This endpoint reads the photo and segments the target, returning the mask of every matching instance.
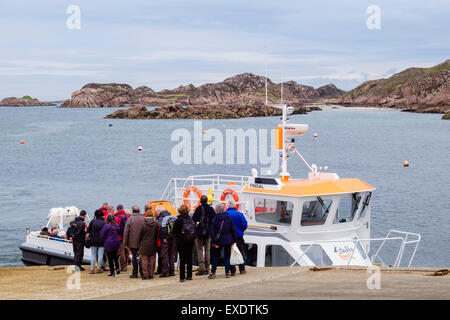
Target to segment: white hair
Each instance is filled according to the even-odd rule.
[[[229,199],[227,203],[227,206],[233,208],[235,208],[236,204],[236,203],[233,199]]]
[[[155,210],[155,212],[159,212],[157,211],[161,212],[165,209],[164,208],[160,206],[157,206]]]
[[[224,204],[220,203],[218,203],[215,207],[215,212],[218,213],[223,213],[225,211],[224,208]]]

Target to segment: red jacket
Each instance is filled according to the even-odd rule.
[[[127,218],[131,215],[127,214],[123,209],[118,211],[113,215],[115,216],[115,220],[116,224],[120,227],[122,220],[121,218]],[[123,237],[119,235],[119,238],[122,242],[123,238]]]

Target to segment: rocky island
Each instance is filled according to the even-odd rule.
[[[50,102],[44,102],[40,101],[37,99],[30,96],[23,96],[22,98],[10,97],[5,98],[1,101],[0,102],[0,106],[12,106],[16,107],[29,106],[55,106],[55,104]]]
[[[120,110],[106,117],[109,118],[134,119],[159,118],[204,118],[208,119],[271,116],[279,115],[281,110],[268,106],[272,104],[276,104],[280,102],[281,84],[275,84],[268,78],[268,105],[265,105],[265,88],[266,78],[249,73],[245,73],[228,78],[221,82],[215,83],[210,83],[197,87],[191,84],[179,87],[172,90],[164,90],[157,92],[145,86],[134,89],[126,84],[87,84],[80,90],[73,93],[72,98],[64,102],[60,107],[112,107],[127,106],[135,108],[127,110]],[[304,113],[314,110],[321,110],[317,107],[308,108],[300,106],[314,102],[324,98],[333,98],[345,93],[331,84],[316,89],[310,86],[301,85],[293,81],[284,83],[284,101],[295,108],[295,113]],[[152,111],[147,110],[144,106],[160,106]]]

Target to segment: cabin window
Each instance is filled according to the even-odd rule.
[[[330,208],[331,208],[332,200],[326,199],[325,200],[318,196],[317,199],[313,201],[308,201],[304,202],[302,210],[301,226],[321,225],[324,224],[327,218]]]
[[[306,251],[305,255],[315,264],[313,265],[320,266],[331,265],[333,264],[331,260],[321,246],[317,244],[313,244],[312,246],[310,245],[301,245],[300,248],[304,253]]]
[[[267,247],[266,245],[265,260],[265,266],[268,267],[282,267],[291,266],[295,261],[293,257],[287,252],[283,246],[279,245],[268,245]],[[298,263],[295,264],[298,265]]]
[[[272,199],[255,198],[254,206],[255,208],[255,217],[256,221],[261,223],[281,225],[285,225],[289,226],[291,223],[293,211],[293,203],[289,201],[271,200]]]
[[[341,198],[339,202],[339,206],[336,212],[334,223],[340,223],[351,222],[353,219],[358,209],[359,204],[361,200],[361,195],[360,197],[359,193],[353,193],[355,194],[348,195]]]
[[[366,197],[363,203],[362,202],[362,207],[360,215],[360,219],[361,218],[365,217],[367,210],[368,209],[371,197],[372,192],[369,192]]]
[[[257,244],[247,243],[245,245],[246,251],[246,255],[244,263],[249,266],[253,266],[256,267],[257,265],[257,260],[258,248]]]

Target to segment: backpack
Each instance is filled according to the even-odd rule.
[[[175,222],[177,219],[178,218],[172,215],[167,215],[169,216],[164,217],[162,223],[162,227],[167,229],[167,239],[169,239],[173,238],[173,234],[172,233],[174,226]]]
[[[74,236],[77,230],[77,224],[75,220],[74,220],[69,223],[70,225],[67,230],[66,234],[67,238],[68,239]]]
[[[205,208],[202,204],[200,207],[202,211],[202,215],[201,215],[197,231],[197,234],[199,238],[208,238],[210,234],[209,230],[210,228],[210,224],[209,217],[205,212]]]
[[[183,240],[187,241],[191,241],[195,240],[196,236],[195,231],[195,224],[194,220],[190,217],[188,217],[183,220],[182,235]]]
[[[118,234],[119,236],[123,237],[124,235],[125,226],[127,222],[128,216],[125,212],[124,217],[121,217],[119,214],[120,224]]]

